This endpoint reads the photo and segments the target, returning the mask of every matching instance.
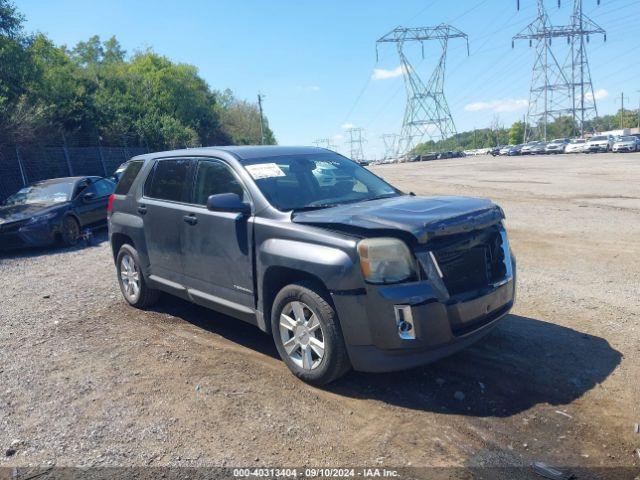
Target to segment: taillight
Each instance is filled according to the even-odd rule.
[[[112,213],[113,205],[113,203],[115,196],[114,194],[111,194],[108,199],[107,209],[107,213],[109,214]]]

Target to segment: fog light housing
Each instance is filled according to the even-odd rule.
[[[401,339],[408,340],[415,340],[415,327],[412,313],[412,309],[410,305],[394,305],[394,312],[398,335]]]

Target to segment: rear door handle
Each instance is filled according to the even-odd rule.
[[[198,220],[195,214],[184,215],[183,219],[185,222],[191,225],[196,225],[198,222]]]
[[[139,205],[137,209],[138,212],[143,215],[147,213],[147,207],[144,205]]]

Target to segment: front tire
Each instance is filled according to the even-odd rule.
[[[159,291],[148,286],[140,265],[139,257],[137,251],[131,245],[125,244],[119,250],[116,261],[117,276],[119,285],[123,296],[128,303],[137,308],[145,308],[151,306],[157,302],[160,295]]]
[[[327,295],[311,283],[302,282],[285,286],[277,295],[272,306],[271,322],[274,341],[280,356],[293,374],[305,382],[316,385],[325,385],[344,375],[351,368],[337,315]]]
[[[80,236],[80,226],[78,222],[73,216],[67,216],[63,219],[62,223],[60,235],[60,239],[65,246],[74,246],[78,243]]]

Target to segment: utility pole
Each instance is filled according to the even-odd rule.
[[[621,96],[621,102],[620,121],[620,128],[623,129],[624,129],[624,94],[622,91]]]
[[[346,143],[349,143],[350,158],[358,163],[364,160],[363,147],[363,140],[362,136],[363,130],[362,128],[350,128],[345,131],[349,137]]]
[[[426,27],[408,28],[398,27],[376,41],[376,58],[378,45],[382,43],[391,43],[395,44],[399,58],[405,86],[407,100],[400,138],[397,147],[397,156],[401,157],[409,153],[425,136],[434,140],[453,138],[457,132],[447,103],[444,94],[444,84],[446,60],[448,41],[455,38],[463,38],[467,44],[467,54],[469,54],[469,45],[467,35],[454,27],[446,24],[441,24],[434,27]],[[405,44],[419,41],[422,52],[422,58],[424,58],[424,42],[435,40],[440,44],[441,52],[435,68],[426,83],[411,63],[405,50]]]
[[[638,128],[639,132],[637,133],[640,133],[640,98],[639,96],[638,108],[637,112],[638,124]],[[635,91],[638,93],[640,93],[640,90]]]
[[[69,176],[73,176],[73,170],[71,162],[65,135],[63,131],[61,129],[61,134],[63,141],[63,151],[69,174]]]
[[[591,34],[602,34],[606,42],[606,32],[583,13],[582,0],[573,0],[573,8],[570,25],[560,26],[552,25],[545,9],[543,0],[537,0],[537,18],[512,39],[512,49],[516,40],[528,39],[530,47],[535,40],[536,57],[534,63],[530,91],[530,96],[525,133],[525,142],[537,135],[546,139],[546,128],[548,123],[562,116],[572,115],[574,125],[579,125],[580,135],[583,136],[585,121],[597,115],[597,109],[586,51],[586,45]],[[566,60],[562,65],[551,48],[553,38],[566,38],[571,50]]]
[[[22,182],[24,188],[27,184],[27,179],[25,171],[20,154],[18,145],[15,146],[16,157],[18,164],[21,176]]]
[[[265,96],[259,93],[258,92],[257,99],[258,97],[258,101],[260,120],[260,130],[261,144],[263,145],[265,144],[264,125],[264,121],[262,105],[262,101],[264,97]]]

